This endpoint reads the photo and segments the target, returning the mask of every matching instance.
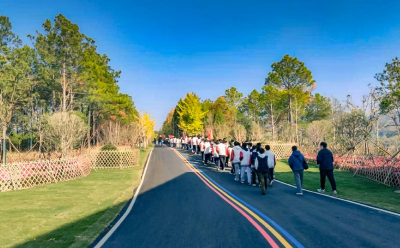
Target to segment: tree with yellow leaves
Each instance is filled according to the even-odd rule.
[[[179,128],[181,128],[186,135],[196,135],[202,132],[203,128],[203,119],[207,112],[202,110],[202,106],[199,97],[193,93],[188,93],[183,100],[179,101],[177,108],[176,108],[178,113],[179,119]]]
[[[139,114],[139,119],[138,123],[139,127],[139,132],[143,141],[143,146],[146,147],[151,140],[154,135],[155,120],[151,120],[151,116],[149,113],[145,112]]]

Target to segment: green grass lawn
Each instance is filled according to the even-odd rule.
[[[337,185],[338,197],[344,198],[387,209],[396,212],[400,212],[400,195],[393,192],[397,189],[379,184],[371,180],[358,176],[353,176],[350,172],[335,170],[334,174]],[[320,186],[319,171],[317,165],[309,162],[310,168],[305,172],[304,177],[303,187],[309,190],[316,191]],[[295,185],[293,174],[289,166],[286,161],[279,161],[275,170],[276,179],[290,184]],[[326,187],[326,194],[332,194],[332,190],[328,179],[327,178]]]
[[[133,190],[137,187],[140,182],[143,166],[151,148],[140,153],[140,167],[128,169],[109,169],[93,171],[86,178],[82,178],[71,181],[41,186],[30,189],[0,193],[0,247],[86,247],[91,244],[98,235],[110,224],[133,194]]]

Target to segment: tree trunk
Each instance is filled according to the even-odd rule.
[[[52,104],[51,108],[53,113],[55,112],[56,101],[55,92],[53,89],[52,94]]]
[[[292,123],[292,99],[290,93],[289,96],[289,120],[288,120],[291,125]]]
[[[299,144],[299,130],[297,129],[299,129],[297,125],[297,98],[296,101],[296,115],[295,119],[296,125],[296,143]]]
[[[94,111],[92,115],[93,121],[92,119],[93,124],[92,131],[93,141],[93,145],[95,145],[95,143],[97,147],[97,140],[95,140],[96,134],[96,123],[95,115]]]
[[[376,141],[378,146],[377,151],[376,157],[377,156],[379,156],[379,145],[380,147],[379,138],[379,118],[378,116],[376,123]]]
[[[89,126],[88,130],[87,135],[88,149],[90,149],[91,144],[90,129],[91,124],[90,121],[90,117],[91,113],[89,108],[88,113],[88,128]]]
[[[62,71],[63,81],[62,87],[63,92],[63,96],[62,111],[65,112],[66,112],[66,66],[64,61],[63,66],[63,73]]]
[[[114,141],[116,145],[120,145],[118,143],[119,140],[118,137],[118,123],[116,120],[115,125],[115,131],[114,138],[115,136],[115,141]]]
[[[275,131],[274,116],[273,109],[273,105],[271,102],[271,118],[272,134],[272,140],[275,141]]]
[[[72,91],[73,93],[72,84],[71,82],[69,91],[70,101],[69,106],[70,110],[73,110],[73,96]]]
[[[332,123],[334,124],[333,127],[333,141],[335,144],[336,140],[336,134],[335,119],[335,107],[334,103],[335,104],[333,96],[331,98],[331,109]]]
[[[6,145],[6,125],[7,124],[3,123],[3,135],[2,133],[3,143],[2,147],[3,149],[3,165],[6,165],[7,161],[6,163],[6,148],[7,150]]]
[[[103,138],[107,139],[108,136],[110,136],[111,132],[111,120],[109,120],[108,131],[109,132],[104,134],[108,134]],[[112,142],[111,138],[112,139],[113,138],[109,137],[107,143],[108,142]]]
[[[39,126],[39,158],[41,158],[42,144],[42,136],[41,127],[41,123]]]
[[[34,109],[33,104],[31,99],[30,103],[31,107],[31,111],[30,116],[31,114],[30,123],[30,133],[29,150],[33,149],[32,148],[33,143],[32,139],[33,127],[33,122],[34,116],[33,118],[34,113]]]

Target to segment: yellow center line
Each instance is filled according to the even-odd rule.
[[[201,176],[217,190],[220,192],[229,199],[248,213],[252,216],[258,221],[278,239],[286,248],[292,248],[292,247],[278,232],[255,213],[240,203],[233,198],[224,191],[218,187],[213,183],[206,177],[181,154],[178,152],[174,150],[177,154],[189,164]]]

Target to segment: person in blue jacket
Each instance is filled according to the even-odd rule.
[[[305,159],[301,152],[297,150],[297,146],[293,146],[292,149],[293,152],[289,159],[289,165],[293,172],[297,188],[297,195],[303,195],[303,191],[302,187],[303,179],[304,169],[303,165],[305,161]]]

